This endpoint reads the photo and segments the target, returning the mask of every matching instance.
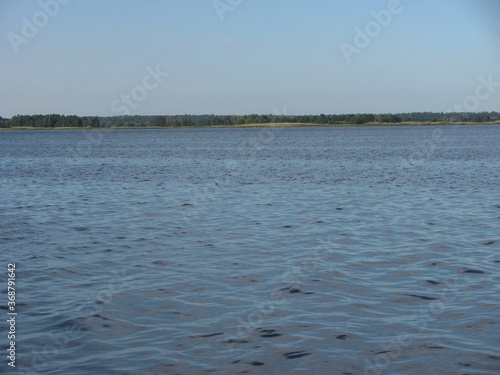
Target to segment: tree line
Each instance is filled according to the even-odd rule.
[[[142,115],[125,116],[91,117],[66,116],[53,114],[49,115],[18,115],[8,119],[0,118],[0,127],[6,128],[13,127],[55,128],[60,127],[140,127],[152,126],[165,127],[209,126],[278,123],[296,123],[326,125],[345,124],[354,124],[358,125],[374,123],[396,124],[402,122],[488,122],[500,120],[500,114],[496,112],[484,112],[474,113],[470,112],[458,113],[428,112],[411,112],[413,113],[383,114],[355,114],[327,115],[323,114],[317,115],[279,115],[267,114],[261,115],[257,114],[239,115],[166,115],[162,116]]]
[[[317,115],[259,115],[255,114],[245,115],[228,115],[224,116],[210,115],[154,116],[149,123],[153,126],[161,127],[190,126],[238,125],[251,124],[280,123],[297,123],[326,125],[343,124],[357,124],[380,123],[395,124],[403,122],[488,122],[500,120],[500,114],[496,112],[464,113],[455,113],[413,112],[415,113],[381,114],[357,114],[327,115],[323,114]],[[117,122],[123,124],[127,123],[126,116],[122,116]],[[105,122],[110,124],[115,123],[114,118],[108,118]],[[148,122],[142,121],[143,124]]]
[[[14,116],[10,119],[7,119],[0,117],[0,128],[26,127],[39,128],[48,128],[69,127],[74,128],[89,127],[96,128],[100,127],[100,122],[98,117],[81,117],[74,115],[64,116],[66,115],[53,114],[48,115],[18,115]]]

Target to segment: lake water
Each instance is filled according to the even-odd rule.
[[[67,131],[0,132],[0,233],[3,301],[0,312],[7,317],[7,264],[16,262],[16,370],[11,369],[2,354],[0,372],[31,374],[434,374],[500,374],[500,126],[447,126],[439,127],[397,127]],[[7,323],[1,336],[2,349],[7,348]]]

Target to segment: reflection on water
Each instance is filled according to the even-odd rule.
[[[429,127],[165,130],[0,132],[1,221],[0,236],[2,265],[16,261],[18,288],[18,366],[27,373],[60,374],[114,373],[119,374],[288,374],[498,374],[500,370],[499,340],[500,194],[500,127],[491,126]]]

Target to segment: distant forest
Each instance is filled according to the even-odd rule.
[[[136,115],[130,116],[92,117],[66,116],[62,115],[18,115],[8,119],[0,118],[0,128],[23,127],[46,128],[69,127],[90,127],[94,128],[103,127],[144,127],[211,126],[224,125],[229,126],[233,125],[279,123],[297,123],[327,125],[344,124],[351,124],[384,123],[393,124],[409,122],[474,122],[478,123],[485,122],[500,121],[500,112],[462,113],[412,112],[414,113],[382,114],[308,115],[259,115],[255,114],[247,115],[176,115],[154,116]]]
[[[68,116],[55,114],[51,114],[49,115],[17,115],[9,119],[0,118],[0,128],[23,127],[46,128],[70,127],[74,128],[85,127],[91,127],[96,128],[100,127],[99,117],[80,117],[73,115]]]

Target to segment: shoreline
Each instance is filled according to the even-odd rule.
[[[120,127],[57,127],[22,127],[0,128],[0,131],[22,131],[51,130],[109,130],[132,129],[140,130],[155,129],[199,129],[222,128],[265,128],[288,127],[304,128],[315,127],[384,127],[407,126],[428,126],[483,125],[500,125],[500,121],[484,122],[479,123],[475,122],[413,122],[391,123],[380,123],[378,122],[362,124],[350,124],[346,123],[338,124],[299,123],[259,123],[251,124],[229,125],[185,126],[180,126],[160,127],[152,126],[130,127],[126,126]]]

